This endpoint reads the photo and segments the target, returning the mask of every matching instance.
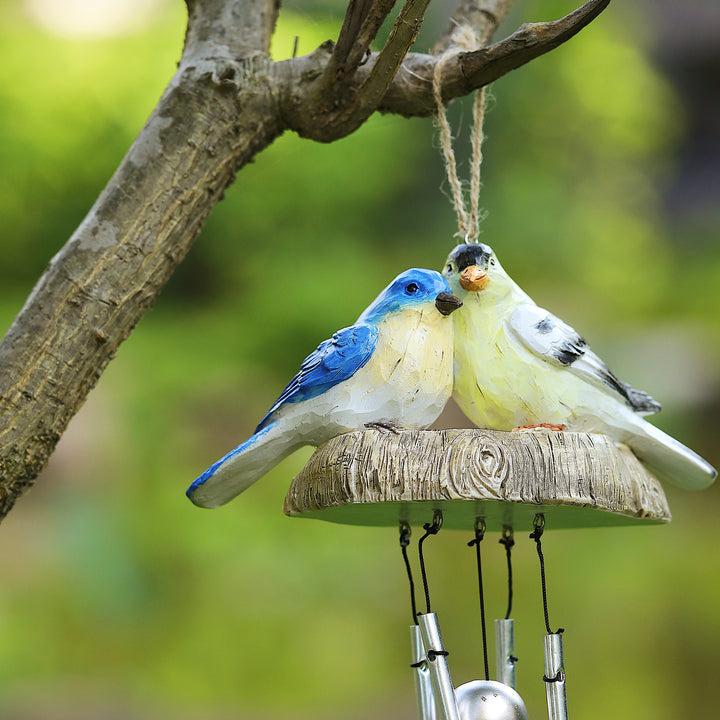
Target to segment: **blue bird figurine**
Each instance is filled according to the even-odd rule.
[[[369,427],[413,429],[425,428],[439,416],[451,394],[453,383],[453,323],[448,316],[462,305],[440,273],[422,269],[410,269],[397,276],[351,326],[338,331],[304,360],[298,373],[290,382],[257,427],[253,435],[206,470],[187,490],[187,496],[196,506],[214,508],[226,503],[245,490],[296,449],[306,445],[317,446],[337,435]]]

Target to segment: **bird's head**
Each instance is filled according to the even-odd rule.
[[[439,272],[423,269],[413,268],[398,275],[380,294],[361,316],[359,321],[376,323],[387,315],[415,307],[424,309],[434,307],[441,315],[448,316],[463,304],[451,291],[447,281]]]
[[[448,256],[443,269],[443,273],[454,292],[458,292],[462,298],[466,297],[462,291],[475,294],[478,299],[482,296],[491,296],[496,300],[513,291],[515,285],[500,264],[491,247],[482,243],[471,243],[463,245],[458,245]]]
[[[499,302],[530,300],[504,270],[491,247],[483,243],[460,244],[450,252],[442,272],[454,293],[474,308],[482,307],[487,308],[496,307]]]
[[[500,267],[491,248],[487,245],[480,243],[458,245],[453,249],[447,258],[443,273],[452,286],[457,286],[469,292],[479,292],[484,290],[491,284],[496,268]]]

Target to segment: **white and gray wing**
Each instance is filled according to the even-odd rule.
[[[508,320],[508,327],[511,333],[524,347],[543,360],[559,367],[564,367],[577,376],[616,397],[642,416],[660,411],[661,405],[646,393],[633,388],[628,384],[619,380],[599,357],[590,348],[587,343],[574,329],[552,314],[536,305],[525,304],[517,307]]]

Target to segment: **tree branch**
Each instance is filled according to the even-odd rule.
[[[288,80],[285,93],[292,97],[292,107],[286,106],[285,116],[291,127],[304,137],[324,142],[329,142],[346,136],[361,126],[376,109],[417,35],[430,0],[405,0],[388,39],[382,50],[374,56],[369,72],[360,74],[360,67],[350,82],[333,71],[333,54],[321,70],[316,70],[318,81],[300,98],[292,95],[291,84],[295,82],[299,70],[303,78],[315,73],[302,66],[318,60],[322,63],[321,46],[312,57],[294,59],[284,66]],[[357,82],[357,77],[362,77],[361,82]]]
[[[376,0],[371,9],[351,46],[342,66],[343,72],[347,75],[353,74],[366,55],[371,43],[375,38],[380,28],[394,6],[397,0]]]
[[[270,60],[262,56],[269,44],[276,10],[275,0],[250,0],[256,16],[248,32],[240,18],[221,0],[196,1],[190,5],[190,23],[181,65],[160,101],[118,169],[77,231],[51,262],[0,345],[0,517],[4,516],[43,468],[58,439],[120,345],[152,303],[197,236],[208,214],[234,179],[236,171],[284,130],[269,79]],[[217,32],[220,24],[224,30],[210,42],[205,30]]]
[[[362,27],[365,22],[370,11],[378,6],[378,0],[350,0],[344,18],[335,46],[333,54],[335,62],[338,67],[342,67],[345,63]]]
[[[404,25],[399,17],[396,25],[398,37],[380,53],[373,53],[367,63],[359,68],[341,96],[326,88],[324,71],[331,56],[331,46],[323,45],[310,55],[278,63],[276,69],[283,89],[280,94],[284,117],[289,127],[302,136],[322,142],[330,142],[351,133],[376,110],[406,116],[431,116],[436,109],[432,91],[432,80],[438,56],[416,53],[400,54],[413,36],[412,26]],[[609,4],[610,0],[590,0],[581,7],[557,21],[526,24],[504,40],[474,52],[461,53],[444,64],[441,82],[445,102],[468,94],[565,42],[587,25]],[[298,92],[297,77],[303,78],[310,84],[306,92]],[[374,69],[384,54],[385,58],[379,70]],[[412,6],[412,18],[417,16],[417,5]],[[317,97],[324,98],[324,103],[318,103]]]
[[[430,0],[406,0],[397,18],[392,31],[385,45],[377,57],[371,68],[368,76],[362,83],[359,93],[360,117],[367,112],[372,113],[381,99],[385,94],[421,28],[424,15]]]
[[[431,53],[435,55],[440,55],[451,46],[455,44],[459,29],[464,25],[469,25],[476,33],[480,46],[487,44],[500,23],[513,3],[513,0],[460,0],[457,10],[446,32],[433,47]]]
[[[445,63],[442,74],[441,83],[445,103],[465,95],[496,80],[511,71],[550,51],[570,39],[599,15],[609,4],[610,0],[590,0],[581,7],[557,21],[525,24],[510,36],[488,47],[472,52],[460,53],[457,58]],[[407,56],[400,70],[377,108],[381,112],[400,114],[407,117],[432,115],[436,110],[432,90],[432,80],[437,60],[436,56],[412,53]],[[366,72],[371,72],[372,57],[367,66],[360,69]]]
[[[232,58],[247,58],[257,54],[268,55],[271,40],[275,27],[280,6],[280,0],[242,0],[242,2],[223,0],[186,0],[188,11],[188,22],[184,52],[184,56],[201,57],[214,57],[219,51]]]

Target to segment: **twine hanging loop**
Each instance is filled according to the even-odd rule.
[[[476,91],[473,107],[473,124],[471,138],[472,153],[469,201],[469,211],[466,207],[462,185],[458,177],[452,134],[442,97],[441,77],[445,64],[463,52],[477,50],[480,45],[476,34],[469,26],[464,25],[455,33],[454,44],[441,55],[436,64],[433,76],[433,94],[438,110],[437,114],[441,147],[446,171],[452,195],[452,200],[458,221],[458,230],[457,235],[469,243],[478,242],[480,220],[479,199],[481,185],[480,178],[480,169],[482,161],[483,125],[485,110],[485,86]]]

